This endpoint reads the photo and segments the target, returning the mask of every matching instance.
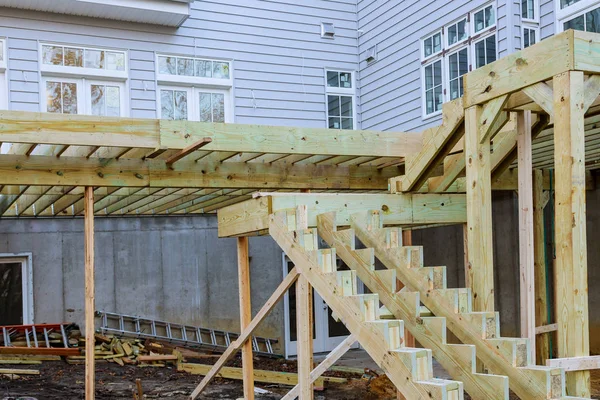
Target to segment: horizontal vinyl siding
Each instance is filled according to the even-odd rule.
[[[10,108],[15,109],[39,110],[38,40],[86,46],[108,47],[127,50],[129,57],[129,103],[132,117],[157,118],[156,101],[155,53],[162,53],[232,60],[234,83],[235,122],[242,123],[326,127],[325,68],[348,70],[357,70],[357,43],[356,0],[331,1],[323,0],[304,1],[300,4],[292,0],[270,1],[262,0],[203,1],[193,3],[190,17],[179,29],[53,14],[47,14],[11,9],[0,9],[0,28],[9,40],[9,49],[16,57],[9,61],[10,95]],[[336,39],[330,40],[320,38],[320,22],[331,22],[335,25]],[[25,71],[28,82],[22,77]]]
[[[555,24],[555,4],[554,0],[540,0],[541,11],[540,14],[541,19],[540,24],[540,35],[542,39],[549,37],[555,34],[557,30]]]
[[[359,29],[361,33],[359,47],[361,90],[362,127],[366,129],[410,131],[418,131],[428,126],[439,124],[440,117],[423,120],[421,100],[421,78],[420,39],[440,28],[488,2],[484,0],[459,1],[436,0],[404,1],[359,0],[358,5]],[[508,53],[507,27],[506,6],[503,0],[498,0],[498,50],[501,56]],[[367,50],[373,46],[377,46],[378,54],[377,61],[369,65],[364,60]]]

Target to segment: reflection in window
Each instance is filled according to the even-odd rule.
[[[187,57],[165,56],[159,56],[158,59],[158,74],[207,78],[224,79],[230,79],[230,62],[199,59]]]
[[[70,46],[48,45],[42,45],[42,60],[43,64],[70,67],[83,67],[93,69],[101,69],[113,71],[125,71],[125,53],[123,52],[84,48]]]
[[[352,74],[348,72],[327,71],[327,87],[344,88],[352,88]]]
[[[448,34],[448,46],[452,46],[452,45],[467,39],[468,34],[467,33],[467,19],[465,18],[449,26],[447,30]]]
[[[225,95],[221,93],[215,93],[199,92],[199,121],[204,122],[216,122],[221,123],[225,122]]]
[[[91,85],[91,107],[93,115],[104,116],[112,116],[116,117],[120,116],[120,89],[118,86],[102,85]]]
[[[600,33],[600,7],[592,10],[574,18],[564,23],[564,30],[572,29],[591,32]]]
[[[563,9],[576,3],[582,0],[560,0],[561,9]]]
[[[187,91],[179,90],[169,90],[161,89],[161,118],[169,120],[188,120],[187,109]]]
[[[479,68],[492,62],[496,61],[496,36],[492,35],[480,41],[475,43],[475,54],[476,68]]]
[[[522,18],[524,19],[528,19],[532,20],[536,18],[535,11],[535,0],[522,0],[521,3]]]
[[[77,83],[71,83],[55,81],[47,81],[46,84],[47,106],[47,112],[54,113],[73,114],[77,114]]]
[[[474,25],[475,33],[492,26],[495,24],[495,14],[493,5],[491,5],[479,11],[474,14]]]
[[[442,80],[442,61],[437,61],[425,67],[425,90],[426,114],[430,114],[441,110],[443,101]]]
[[[462,50],[450,55],[448,59],[450,92],[450,101],[463,96],[463,77],[468,71],[468,48],[463,48]]]
[[[330,129],[354,129],[353,118],[353,110],[352,97],[350,96],[328,95],[328,114],[329,120],[328,125]]]
[[[442,48],[442,37],[441,32],[439,32],[425,39],[423,44],[424,46],[423,50],[424,52],[424,57],[428,57],[434,54],[441,52]]]
[[[524,28],[523,31],[523,48],[526,48],[536,43],[537,39],[536,38],[536,29]]]

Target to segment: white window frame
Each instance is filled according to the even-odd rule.
[[[22,270],[22,285],[23,307],[23,324],[27,325],[35,323],[34,312],[33,280],[32,254],[31,252],[25,252],[21,253],[0,253],[0,263],[20,263]]]
[[[422,105],[423,119],[425,120],[441,115],[444,109],[441,109],[432,113],[428,114],[427,113],[425,78],[425,68],[437,62],[441,62],[442,84],[442,90],[443,100],[442,105],[446,100],[446,96],[445,92],[446,86],[446,77],[447,75],[445,62],[441,56],[434,59],[429,59],[426,63],[422,64],[421,69],[421,82],[422,80],[421,91]]]
[[[487,36],[489,32],[497,30],[498,19],[497,6],[496,1],[492,1],[494,2],[489,2],[482,6],[474,10],[469,13],[470,25],[470,30],[471,38],[478,38],[481,36]],[[491,6],[493,7],[494,13],[494,23],[488,27],[486,27],[481,30],[476,32],[475,25],[475,14]]]
[[[555,0],[555,13],[556,17],[555,21],[556,27],[556,33],[564,32],[564,23],[568,20],[570,20],[580,16],[592,10],[600,7],[600,0],[582,0],[579,2],[567,7],[563,9],[560,8],[560,0]]]
[[[458,19],[457,19],[450,23],[444,26],[444,35],[442,38],[443,44],[442,48],[449,52],[450,51],[454,51],[454,49],[464,45],[468,44],[469,40],[471,36],[471,24],[468,16],[465,15]],[[466,20],[465,27],[467,36],[466,38],[455,43],[450,45],[447,41],[449,37],[449,28],[458,24],[461,20]]]
[[[443,54],[445,47],[444,45],[445,35],[444,36],[445,30],[441,28],[421,38],[420,43],[421,43],[420,50],[420,58],[422,62],[428,61]],[[440,33],[441,39],[441,50],[437,52],[427,56],[425,56],[425,41],[430,38]]]
[[[199,121],[199,98],[199,93],[203,92],[224,94],[225,123],[234,123],[233,108],[233,103],[231,94],[231,90],[211,87],[207,86],[198,86],[170,85],[159,85],[157,88],[157,118],[161,119],[161,113],[162,109],[160,92],[162,89],[169,90],[186,91],[188,96],[187,107],[187,111],[188,121]]]
[[[2,43],[2,60],[0,60],[0,109],[7,110],[9,105],[8,96],[8,87],[7,56],[7,43],[6,38],[0,38],[0,43]]]
[[[356,94],[356,71],[345,70],[330,68],[326,68],[324,72],[325,85],[326,89],[325,98],[325,112],[326,116],[325,127],[329,129],[329,115],[328,96],[331,95],[343,96],[352,98],[352,110],[353,130],[358,129]],[[328,72],[345,73],[351,74],[351,88],[331,87],[327,86],[327,76]]]
[[[467,50],[467,55],[468,71],[472,64],[472,55],[469,46],[453,47],[447,53],[444,58],[443,63],[443,72],[442,76],[443,80],[443,85],[444,101],[452,101],[451,97],[450,88],[450,83],[451,79],[450,74],[450,56],[457,54],[461,51],[465,49]],[[448,87],[444,87],[445,83]],[[460,75],[459,78],[455,78],[460,80]]]
[[[40,91],[41,96],[40,103],[42,112],[48,112],[47,107],[47,81],[57,81],[67,83],[75,83],[77,86],[77,107],[78,111],[77,115],[92,115],[91,94],[91,85],[101,85],[118,86],[120,89],[120,117],[126,117],[128,113],[126,82],[103,80],[57,76],[42,76],[42,87]]]
[[[540,21],[540,7],[539,0],[533,0],[534,2],[534,18],[524,18],[522,17],[523,13],[522,7],[522,3],[521,1],[519,7],[521,10],[521,14],[520,12],[521,20],[522,22],[531,23],[539,23]],[[559,1],[561,0],[557,0],[555,1]]]
[[[540,39],[540,31],[539,26],[527,24],[522,24],[521,31],[521,49],[525,49],[525,30],[535,31],[536,38],[535,43],[528,45],[531,46],[534,44],[539,43]]]
[[[43,75],[63,76],[68,77],[78,76],[90,78],[107,79],[119,81],[119,80],[126,81],[128,78],[129,65],[128,64],[128,52],[120,49],[91,47],[78,45],[49,42],[40,42],[38,48],[40,70]],[[72,47],[85,50],[106,51],[118,52],[124,54],[125,64],[123,71],[90,68],[45,64],[43,61],[43,46],[51,46]]]
[[[174,54],[168,54],[158,53],[155,57],[157,82],[160,84],[181,86],[198,86],[218,88],[229,89],[233,87],[233,76],[234,72],[233,65],[233,61],[231,60],[203,57],[197,57]],[[190,76],[163,74],[159,73],[159,57],[169,57],[188,58],[196,60],[223,62],[227,62],[229,65],[229,79],[219,78],[210,78]]]
[[[471,57],[470,61],[471,61],[472,70],[477,69],[476,62],[477,59],[476,54],[476,44],[487,39],[492,36],[495,36],[496,40],[496,48],[495,61],[499,60],[498,59],[498,38],[497,33],[499,33],[495,30],[492,32],[490,32],[484,35],[480,35],[472,40],[470,55]],[[486,52],[487,54],[487,49]]]

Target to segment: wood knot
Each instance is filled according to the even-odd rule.
[[[484,92],[487,93],[488,93],[492,90],[492,86],[490,85],[489,85],[485,88]]]
[[[496,75],[494,71],[490,71],[489,76],[493,78],[493,77],[497,76]]]
[[[526,60],[522,58],[518,58],[516,61],[516,65],[519,66],[524,66],[528,64]]]

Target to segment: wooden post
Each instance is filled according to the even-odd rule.
[[[519,236],[520,290],[520,316],[521,338],[529,338],[530,344],[529,348],[531,360],[535,360],[535,327],[534,268],[534,235],[533,206],[532,154],[531,110],[517,112],[517,133],[518,167]]]
[[[485,139],[480,143],[479,130],[481,110],[481,106],[474,106],[465,110],[465,127],[464,148],[466,160],[467,231],[468,261],[468,277],[466,281],[470,283],[473,295],[473,311],[494,311],[493,243],[491,181],[490,154],[490,139]]]
[[[406,230],[402,229],[402,246],[413,246],[412,237],[412,230]],[[407,328],[405,328],[404,331],[405,347],[416,347],[416,342],[414,336],[409,332]],[[405,396],[397,389],[397,400],[407,400]],[[398,279],[399,285],[398,290],[402,289],[403,285]]]
[[[237,237],[237,244],[239,286],[240,320],[241,331],[244,331],[252,321],[251,306],[250,274],[249,255],[249,242],[248,237]],[[248,340],[244,344],[242,348],[242,360],[244,399],[250,400],[254,400],[254,375],[253,364],[252,341]]]
[[[546,264],[544,232],[544,214],[545,202],[543,188],[543,172],[540,170],[534,170],[533,177],[533,206],[534,242],[535,306],[535,316],[536,326],[545,326],[549,324],[549,319],[547,305],[547,288]],[[537,334],[536,341],[536,363],[539,365],[546,365],[546,360],[550,358],[549,349],[549,338],[552,333]]]
[[[553,80],[554,96],[554,127],[556,188],[555,193],[555,225],[556,259],[555,278],[557,314],[556,318],[558,326],[557,334],[558,354],[559,358],[570,357],[589,356],[589,325],[587,271],[585,175],[584,118],[584,73],[579,71],[570,71],[555,76]],[[590,397],[590,378],[589,371],[567,372],[567,395],[572,396]]]
[[[312,289],[307,279],[301,274],[296,284],[296,303],[297,325],[297,355],[298,383],[300,391],[299,400],[313,400],[313,387],[310,376],[313,366],[313,339],[312,316]]]
[[[85,269],[85,370],[85,400],[95,400],[95,293],[94,260],[94,191],[93,187],[85,186],[84,213],[84,247]]]

